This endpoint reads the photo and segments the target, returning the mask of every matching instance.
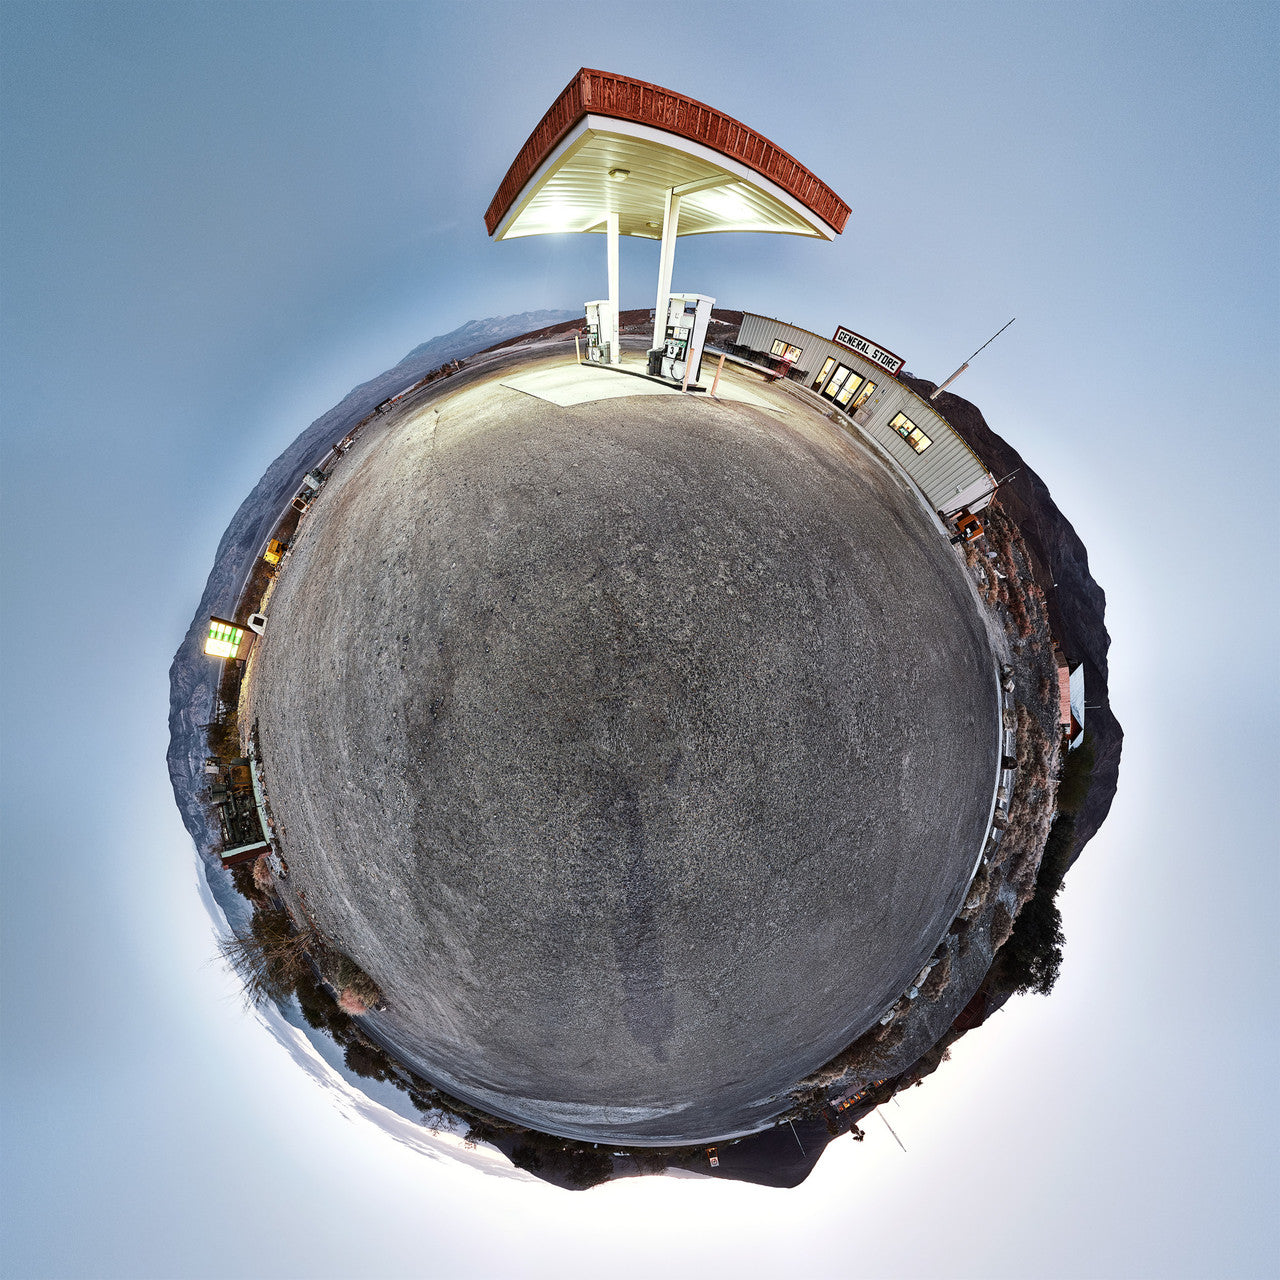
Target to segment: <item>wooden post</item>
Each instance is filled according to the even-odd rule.
[[[725,360],[725,355],[722,354],[719,359],[710,394],[715,399],[721,374]]]

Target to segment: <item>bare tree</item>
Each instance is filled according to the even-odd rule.
[[[276,908],[259,909],[255,913],[248,929],[238,931],[219,941],[219,952],[243,983],[247,998],[254,1004],[286,998],[311,971],[309,949],[319,940],[312,929],[297,930],[287,912]]]

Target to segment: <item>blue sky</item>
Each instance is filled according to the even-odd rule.
[[[1275,840],[1277,360],[1277,7],[1269,4],[305,4],[7,5],[0,51],[0,369],[4,435],[4,1040],[6,1269],[26,1276],[315,1276],[661,1274],[940,1276],[1251,1276],[1266,1272],[1275,1210]],[[913,373],[941,379],[1012,314],[1019,320],[956,384],[1042,475],[1084,539],[1108,601],[1114,706],[1128,734],[1113,816],[1067,881],[1065,974],[1051,999],[1022,998],[960,1045],[940,1074],[889,1111],[907,1154],[874,1122],[863,1148],[840,1142],[799,1192],[662,1180],[573,1196],[434,1164],[342,1115],[241,1007],[221,969],[164,769],[167,670],[229,516],[271,459],[314,417],[427,338],[482,315],[576,305],[603,292],[604,248],[596,237],[489,243],[481,216],[510,159],[579,65],[615,70],[692,94],[752,124],[811,167],[854,208],[835,245],[766,237],[706,237],[680,245],[674,284],[826,332],[843,322],[904,356]],[[649,307],[656,248],[623,246],[623,303]]]

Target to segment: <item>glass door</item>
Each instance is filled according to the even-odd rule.
[[[846,381],[853,372],[850,368],[837,363],[821,392],[822,395],[832,400],[836,400]]]
[[[847,410],[854,394],[866,380],[855,373],[850,374],[834,398],[837,405]]]

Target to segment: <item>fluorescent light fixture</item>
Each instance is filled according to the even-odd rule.
[[[728,186],[709,190],[696,197],[698,203],[711,212],[723,218],[741,222],[758,222],[758,212],[736,191]]]
[[[613,180],[619,182],[625,181],[630,175],[630,170],[625,168],[611,168],[608,172],[608,177]]]

